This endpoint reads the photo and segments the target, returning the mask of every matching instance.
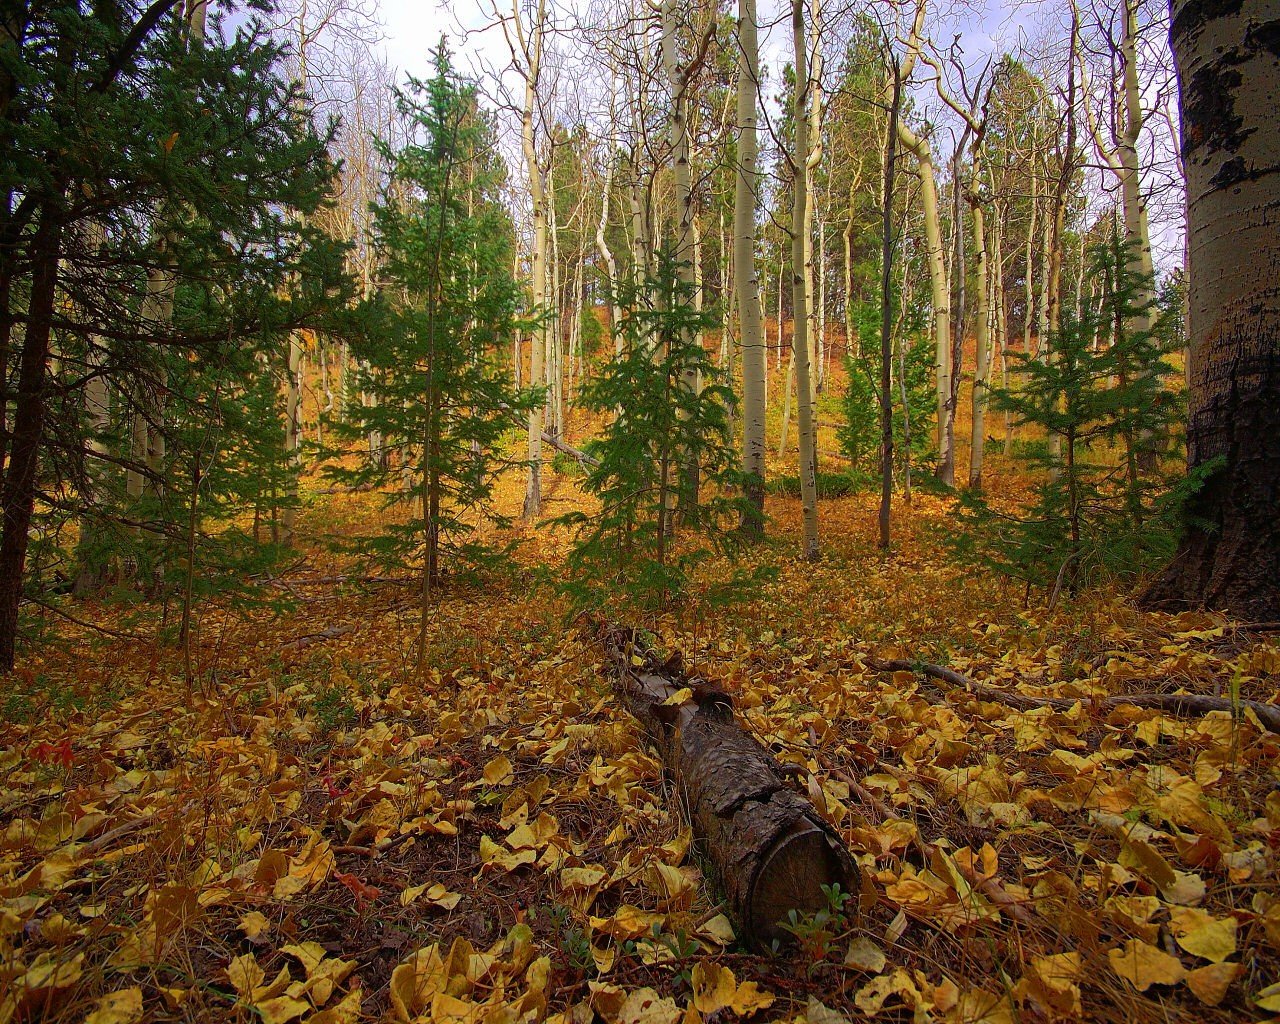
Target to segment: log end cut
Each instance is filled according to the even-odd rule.
[[[830,902],[825,888],[837,885],[844,894],[857,891],[858,873],[844,845],[827,829],[809,820],[801,820],[774,842],[763,858],[752,885],[745,916],[749,934],[759,946],[767,946],[775,940],[788,941],[792,937],[784,928],[792,911],[802,916],[827,908]]]

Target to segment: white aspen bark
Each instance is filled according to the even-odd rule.
[[[523,58],[525,87],[521,117],[521,145],[527,171],[532,206],[533,238],[531,277],[533,307],[539,318],[531,339],[530,382],[536,386],[542,384],[545,372],[544,361],[548,329],[545,317],[547,260],[546,200],[534,134],[534,112],[536,107],[546,12],[545,0],[539,0],[526,40],[518,2],[513,2],[511,24],[517,40],[508,39],[514,63]],[[527,429],[527,449],[528,471],[522,517],[526,523],[534,523],[541,514],[541,502],[543,407],[536,402],[529,410]]]
[[[607,160],[602,199],[601,214],[596,226],[595,239],[597,249],[605,266],[610,298],[610,331],[613,341],[615,358],[621,358],[623,354],[623,341],[619,326],[621,319],[621,311],[617,302],[618,277],[616,260],[606,240],[606,230],[608,222],[616,156],[610,149]]]
[[[775,364],[775,370],[781,369],[783,348],[785,343],[783,326],[784,306],[784,280],[786,268],[786,258],[785,255],[779,265],[777,282],[778,286],[777,301],[777,319],[778,333]]]
[[[818,357],[817,389],[819,393],[823,392],[827,375],[826,318],[826,271],[825,248],[825,220],[819,218],[818,224],[817,271],[818,282],[817,295],[817,342],[816,346]]]
[[[722,206],[719,211],[718,250],[721,261],[721,298],[723,305],[723,313],[721,321],[721,337],[719,365],[722,369],[729,366],[729,354],[733,350],[732,337],[732,325],[734,308],[735,288],[732,278],[733,273],[732,256],[728,248],[726,239],[724,211]],[[728,384],[733,385],[733,376],[730,372]]]
[[[807,213],[811,196],[808,168],[809,140],[809,124],[805,108],[812,82],[808,67],[803,0],[792,0],[792,20],[796,83],[794,110],[796,140],[792,161],[795,175],[792,220],[792,281],[794,326],[792,348],[795,358],[800,483],[803,526],[803,558],[814,562],[819,556],[816,474],[816,437],[810,359],[809,321],[805,270]]]
[[[298,491],[297,474],[300,464],[302,432],[301,411],[303,348],[299,333],[295,331],[289,334],[287,353],[287,375],[284,426],[284,448],[286,463],[290,471],[286,478],[286,503],[281,512],[279,542],[288,545],[292,543],[296,527]]]
[[[942,238],[934,159],[928,140],[916,135],[901,117],[897,126],[898,142],[917,160],[921,187],[921,202],[926,240],[926,263],[929,272],[934,336],[937,412],[937,435],[940,468],[954,465],[953,448],[955,435],[947,430],[947,408],[952,388],[951,379],[950,293],[944,247]],[[920,53],[922,29],[928,0],[919,0],[908,43],[902,70],[903,81],[908,80]],[[942,482],[951,485],[955,481],[941,476]]]
[[[1280,291],[1276,286],[1276,269],[1280,264],[1280,173],[1280,134],[1275,115],[1278,24],[1274,0],[1245,0],[1232,4],[1177,0],[1173,5],[1170,36],[1178,73],[1188,204],[1191,374],[1187,444],[1189,470],[1204,468],[1208,475],[1192,502],[1182,540],[1173,562],[1144,597],[1144,604],[1170,609],[1217,608],[1244,622],[1268,622],[1280,618],[1280,353]]]
[[[985,435],[985,414],[990,367],[991,300],[984,211],[981,203],[975,200],[972,204],[973,232],[975,251],[978,304],[975,328],[976,342],[975,368],[971,394],[972,402],[971,455],[969,486],[975,489],[981,489]]]
[[[810,370],[810,404],[816,406],[816,396],[821,390],[822,378],[821,339],[818,327],[818,304],[816,298],[813,236],[816,211],[816,196],[813,182],[823,156],[822,122],[823,118],[823,94],[821,82],[823,63],[821,43],[822,21],[821,0],[811,0],[811,23],[809,27],[809,37],[812,41],[812,64],[808,78],[808,153],[802,153],[806,166],[804,190],[804,278],[807,319],[806,329]]]
[[[851,194],[848,219],[842,232],[844,265],[844,291],[843,308],[846,351],[855,358],[861,357],[861,338],[854,340],[852,303],[853,299],[852,268],[852,234],[854,227],[854,208]]]
[[[560,280],[559,228],[555,200],[554,151],[549,159],[545,182],[549,239],[548,284],[547,305],[552,317],[548,338],[549,346],[546,359],[548,378],[548,432],[557,439],[562,435],[564,363],[564,298]]]
[[[699,253],[692,181],[690,142],[687,121],[688,90],[697,59],[689,67],[681,68],[677,43],[678,15],[677,0],[662,0],[662,21],[661,56],[670,94],[669,139],[672,152],[676,233],[674,252],[678,277],[684,290],[692,294],[695,307],[699,308],[697,264]],[[684,483],[680,493],[682,500],[692,506],[697,505],[700,471],[695,450],[681,454]],[[700,385],[696,371],[684,370],[681,385],[687,392],[696,394]],[[686,336],[685,344],[700,342],[700,337]]]
[[[786,374],[784,380],[784,399],[779,436],[778,457],[782,459],[786,455],[789,437],[792,397],[794,389],[795,371],[795,361],[794,348],[789,354]]]

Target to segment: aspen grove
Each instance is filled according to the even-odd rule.
[[[1261,1021],[1280,1017],[1280,21],[1275,0],[479,0],[4,0],[0,29],[0,1022],[264,1021],[268,1024],[769,1024]]]

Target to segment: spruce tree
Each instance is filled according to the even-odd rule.
[[[990,387],[992,409],[1011,413],[1016,424],[1037,427],[1045,442],[1026,444],[1022,459],[1038,478],[1030,508],[1005,512],[974,493],[961,496],[961,531],[953,539],[958,549],[1029,585],[1072,593],[1101,574],[1126,578],[1166,556],[1173,540],[1177,509],[1196,481],[1178,481],[1160,466],[1146,471],[1147,455],[1160,455],[1180,419],[1180,398],[1174,389],[1175,373],[1166,356],[1177,344],[1171,317],[1159,310],[1129,257],[1125,243],[1114,237],[1090,251],[1090,274],[1103,285],[1103,300],[1077,314],[1064,306],[1059,330],[1043,359],[1016,353],[1016,387]],[[1151,329],[1134,327],[1147,318],[1139,314],[1150,314]]]
[[[0,426],[9,466],[0,496],[4,527],[0,543],[0,666],[11,666],[23,597],[49,598],[49,583],[28,573],[28,539],[39,535],[61,551],[66,523],[78,522],[84,539],[73,574],[86,593],[106,582],[108,556],[122,548],[126,565],[142,550],[157,566],[162,587],[175,566],[163,552],[192,522],[173,502],[192,463],[177,424],[192,415],[183,403],[208,399],[200,374],[273,333],[315,322],[342,298],[340,263],[335,247],[282,211],[314,211],[323,201],[333,174],[325,142],[296,111],[305,100],[283,77],[283,54],[256,16],[228,25],[216,15],[195,31],[204,6],[125,3],[28,6],[18,34],[4,39],[0,132],[0,376],[16,417]],[[142,452],[129,446],[130,423],[145,418],[152,443]],[[144,482],[145,502],[125,501],[125,472]],[[157,284],[167,293],[164,304],[153,301]]]
[[[428,82],[413,80],[396,96],[400,112],[414,130],[412,140],[397,151],[382,143],[383,156],[390,164],[390,184],[375,211],[379,265],[377,291],[364,310],[364,331],[352,350],[360,365],[355,386],[378,401],[351,409],[346,420],[332,424],[336,438],[350,442],[372,434],[382,437],[386,452],[353,467],[332,463],[328,473],[349,484],[385,488],[390,506],[408,506],[408,516],[355,546],[383,566],[415,569],[421,581],[423,640],[433,592],[447,571],[455,575],[490,563],[495,552],[476,533],[482,522],[506,524],[492,500],[496,476],[514,461],[500,450],[502,436],[539,397],[533,391],[515,391],[501,359],[518,324],[519,292],[511,273],[512,224],[500,203],[501,168],[492,122],[478,107],[475,86],[456,77],[443,44],[435,56],[435,74]]]
[[[596,513],[573,512],[555,520],[575,530],[575,544],[569,556],[565,588],[575,607],[664,608],[685,594],[693,566],[711,552],[733,550],[737,539],[733,530],[747,508],[741,494],[742,475],[729,423],[736,401],[733,391],[698,339],[701,332],[715,325],[716,312],[696,308],[692,287],[681,278],[676,260],[668,250],[658,251],[653,278],[623,287],[615,305],[626,311],[619,328],[624,341],[623,355],[608,362],[579,390],[578,405],[608,419],[601,435],[592,441],[591,454],[598,461],[588,472],[582,486],[601,504]],[[680,468],[690,458],[703,468],[699,487]],[[692,377],[704,383],[692,390],[683,383]]]

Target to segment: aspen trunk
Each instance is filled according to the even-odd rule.
[[[694,833],[703,843],[742,939],[756,949],[768,949],[774,940],[787,941],[791,937],[784,927],[790,913],[809,914],[829,906],[825,888],[836,884],[844,894],[859,890],[859,873],[844,842],[809,801],[788,786],[781,767],[767,750],[735,721],[731,696],[722,690],[681,670],[678,657],[663,662],[636,641],[635,633],[608,627],[604,637],[615,694],[640,724],[672,777]],[[686,688],[693,695],[674,706],[669,700]]]
[[[1280,363],[1280,295],[1274,283],[1280,260],[1280,173],[1280,137],[1274,111],[1274,85],[1278,70],[1274,39],[1258,27],[1276,24],[1272,0],[1246,0],[1234,5],[1182,0],[1173,5],[1171,40],[1177,66],[1183,122],[1182,135],[1187,175],[1190,272],[1189,312],[1190,372],[1188,463],[1192,471],[1218,463],[1194,499],[1177,556],[1144,597],[1148,606],[1172,608],[1203,606],[1224,610],[1245,620],[1280,619]]]
[[[811,376],[808,303],[805,267],[807,248],[806,215],[810,190],[808,169],[809,141],[809,124],[805,109],[811,83],[808,67],[803,0],[792,0],[792,21],[796,74],[796,91],[794,103],[795,131],[795,151],[792,161],[795,175],[792,220],[792,266],[793,330],[792,349],[794,354],[798,427],[799,471],[803,526],[803,558],[816,561],[819,554],[816,479],[816,437]]]
[[[533,242],[531,277],[533,308],[540,316],[531,339],[530,384],[541,387],[544,379],[544,360],[548,331],[545,316],[547,260],[547,219],[542,174],[534,139],[534,117],[541,60],[546,2],[540,0],[525,51],[527,62],[521,126],[522,150],[527,169],[532,206]],[[527,427],[527,449],[528,471],[522,515],[526,523],[534,523],[541,514],[543,408],[539,402],[530,406]]]
[[[615,357],[620,359],[623,354],[623,341],[619,326],[621,319],[621,312],[616,299],[618,282],[617,265],[616,260],[606,241],[606,230],[609,218],[611,194],[614,174],[615,156],[611,151],[608,158],[603,188],[601,214],[596,228],[595,237],[596,246],[605,265],[610,301],[610,333],[613,340]]]
[[[697,296],[697,247],[689,136],[687,125],[687,94],[692,68],[681,68],[677,42],[677,0],[664,0],[662,8],[662,60],[670,92],[669,140],[672,152],[676,215],[675,257],[678,277],[686,293]],[[692,508],[697,506],[700,469],[695,450],[681,453],[683,484],[680,498]],[[696,393],[700,384],[695,371],[685,370],[681,383],[686,392]],[[687,345],[695,340],[691,335],[683,339]]]
[[[746,477],[744,488],[749,510],[742,524],[751,537],[763,536],[766,436],[767,364],[757,264],[755,258],[755,215],[759,186],[757,139],[757,104],[759,69],[755,0],[739,0],[737,33],[739,56],[737,91],[738,159],[735,182],[734,227],[734,276],[743,359],[743,470]]]
[[[975,489],[981,489],[985,435],[985,414],[990,363],[991,300],[984,211],[980,202],[975,200],[972,204],[973,232],[975,250],[978,303],[975,328],[976,342],[975,368],[971,394],[972,402],[971,456],[969,487]]]
[[[939,479],[947,485],[954,485],[954,433],[947,428],[947,408],[951,387],[950,293],[941,227],[935,168],[932,151],[928,140],[916,135],[900,116],[897,123],[898,143],[917,160],[920,178],[922,215],[925,229],[926,259],[929,274],[934,335]],[[901,73],[903,81],[909,78],[919,54],[927,0],[919,0]]]

